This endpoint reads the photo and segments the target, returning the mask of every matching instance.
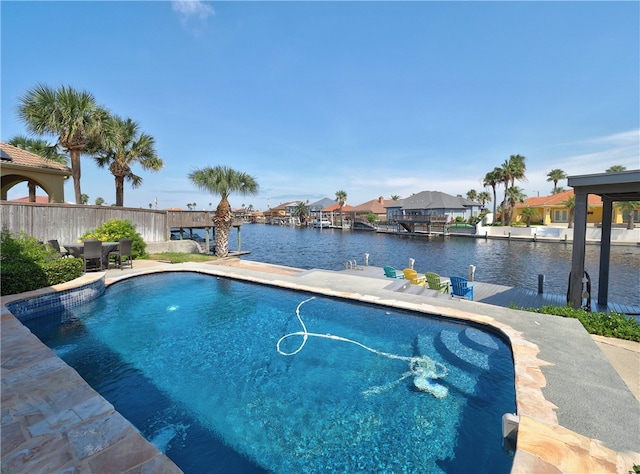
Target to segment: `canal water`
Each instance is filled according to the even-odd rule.
[[[539,273],[545,276],[544,289],[545,293],[566,294],[572,255],[572,244],[556,242],[529,242],[513,240],[489,240],[453,236],[431,238],[405,236],[362,231],[344,231],[337,229],[320,229],[254,224],[241,227],[241,250],[251,252],[244,259],[305,269],[343,270],[345,261],[356,260],[358,265],[364,265],[364,254],[369,253],[368,264],[381,267],[388,265],[401,269],[409,266],[409,258],[415,259],[414,268],[421,273],[431,271],[447,277],[452,275],[469,276],[469,265],[476,265],[475,280],[484,282],[537,290]],[[610,263],[609,302],[640,306],[640,245],[612,246]],[[593,296],[597,299],[599,260],[599,244],[586,246],[585,269],[591,276]],[[233,229],[230,236],[230,248],[237,251],[237,233]]]

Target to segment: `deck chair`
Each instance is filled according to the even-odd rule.
[[[440,276],[436,273],[430,272],[426,272],[425,275],[428,286],[431,289],[439,291],[441,293],[449,293],[449,280],[442,280]]]
[[[471,301],[473,301],[474,297],[473,289],[474,285],[468,283],[468,280],[462,277],[456,276],[451,276],[450,280],[451,282],[451,293],[452,297],[457,296],[467,298]]]
[[[409,268],[405,268],[404,270],[403,268],[404,279],[409,280],[411,284],[416,285],[424,286],[427,279],[423,276],[418,276],[417,272],[414,270]]]
[[[385,266],[384,268],[383,266],[384,272],[386,277],[391,278],[400,279],[404,279],[404,274],[400,273],[394,268],[390,266]]]
[[[117,249],[109,253],[109,260],[114,256],[115,264],[116,268],[124,269],[124,266],[128,266],[133,269],[132,246],[132,239],[120,239],[119,244]]]
[[[83,251],[81,255],[83,261],[83,271],[86,272],[89,264],[93,263],[96,265],[91,268],[101,271],[103,270],[103,264],[102,241],[98,240],[84,240]]]
[[[61,248],[61,247],[57,239],[53,239],[48,241],[48,244],[55,250],[61,255],[59,256],[65,257],[69,255],[69,252],[65,249]]]

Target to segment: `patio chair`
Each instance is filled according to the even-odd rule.
[[[81,256],[83,260],[83,271],[86,272],[88,267],[88,263],[95,262],[95,266],[90,267],[92,268],[101,271],[103,270],[103,262],[102,241],[94,239],[84,241],[83,250]]]
[[[61,247],[58,240],[57,239],[53,239],[48,241],[48,244],[55,250],[59,253],[61,257],[65,257],[69,255],[69,252],[65,249],[61,248]]]
[[[133,269],[132,246],[132,239],[120,239],[119,244],[117,249],[109,253],[109,261],[113,256],[115,259],[115,264],[116,268],[124,269],[124,266],[128,266]]]
[[[425,275],[428,286],[431,289],[439,291],[441,293],[449,293],[449,280],[444,280],[436,273],[430,272],[426,272]]]
[[[473,284],[469,284],[467,279],[457,276],[451,276],[450,280],[451,282],[451,293],[452,297],[457,296],[467,298],[471,301],[474,299]]]
[[[383,266],[384,272],[386,277],[391,278],[400,279],[404,279],[404,275],[394,268],[390,266],[385,266],[384,268]]]
[[[423,276],[419,276],[415,270],[408,268],[404,268],[406,269],[403,269],[404,278],[410,281],[411,284],[415,285],[424,286],[427,279]]]

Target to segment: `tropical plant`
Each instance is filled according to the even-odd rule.
[[[507,189],[506,201],[508,205],[508,209],[504,213],[507,217],[505,225],[509,225],[511,221],[514,208],[517,203],[523,203],[527,197],[524,193],[522,189],[517,186],[512,186]]]
[[[618,172],[625,171],[626,169],[626,167],[621,165],[614,165],[605,170],[606,173]]]
[[[531,220],[539,217],[539,215],[536,209],[528,206],[521,211],[521,215],[525,218],[527,228],[528,226],[529,228],[531,224]]]
[[[471,201],[476,201],[478,196],[478,194],[476,190],[474,189],[470,189],[466,194],[467,199]]]
[[[213,221],[215,232],[216,256],[227,257],[229,250],[229,237],[233,216],[228,199],[229,195],[235,192],[244,195],[256,195],[260,189],[256,179],[246,173],[237,171],[225,166],[217,166],[193,170],[188,176],[193,184],[200,189],[222,197],[216,209]]]
[[[125,119],[112,115],[103,124],[103,131],[99,139],[90,150],[93,152],[96,163],[101,167],[108,167],[111,173],[115,178],[115,206],[124,206],[124,183],[125,179],[130,182],[132,188],[138,188],[142,183],[142,178],[132,172],[131,167],[137,163],[145,170],[158,171],[163,167],[163,160],[157,156],[155,148],[155,141],[153,137],[140,131],[139,124],[129,118]]]
[[[373,224],[378,221],[379,218],[378,215],[372,212],[368,213],[366,218],[369,223],[372,224]]]
[[[303,226],[306,222],[306,218],[309,214],[309,208],[307,204],[303,201],[299,201],[296,206],[294,210],[294,215],[298,217]]]
[[[491,195],[486,191],[479,192],[477,198],[481,204],[483,209],[486,209],[486,203],[492,201]]]
[[[46,140],[31,138],[23,136],[15,136],[8,141],[9,144],[38,155],[50,161],[65,165],[68,165],[68,157],[60,152],[57,144],[50,145]]]
[[[88,204],[89,200],[89,196],[87,194],[83,193],[81,196],[81,204],[85,205]]]
[[[505,192],[504,194],[502,219],[503,225],[509,225],[512,210],[508,208],[510,200],[508,196],[508,189],[515,186],[515,180],[524,181],[526,180],[525,173],[526,170],[525,157],[520,155],[512,155],[502,164],[502,180],[505,187]]]
[[[97,197],[94,202],[95,204],[99,206],[104,204],[105,202],[103,198],[101,197]]]
[[[575,209],[575,195],[570,196],[567,200],[561,202],[561,204],[568,208],[569,212],[568,219],[568,228],[573,228],[573,221]]]
[[[561,193],[565,191],[565,188],[561,186],[557,186],[555,189],[554,194],[556,194]]]
[[[391,200],[396,201],[400,199],[400,197],[401,196],[393,194],[395,195],[391,195]]]
[[[552,194],[557,194],[557,182],[563,179],[566,179],[567,177],[566,173],[561,169],[552,169],[547,175],[547,181],[552,181],[554,186],[552,192]]]
[[[39,85],[27,91],[19,100],[18,116],[26,125],[29,132],[39,135],[57,135],[58,145],[66,152],[70,154],[76,204],[81,202],[81,169],[80,158],[82,153],[86,152],[91,141],[99,134],[102,123],[108,116],[108,112],[103,108],[97,105],[92,94],[85,91],[78,91],[69,86],[63,86],[58,89],[53,89],[44,85]]]
[[[117,242],[121,239],[132,239],[132,256],[134,259],[145,255],[146,245],[141,235],[136,231],[135,227],[130,221],[121,219],[112,219],[99,226],[95,229],[84,233],[79,240],[90,239],[97,239],[106,242]]]
[[[627,214],[627,223],[628,221],[627,230],[633,230],[635,226],[634,219],[634,212],[636,209],[640,209],[640,201],[621,201],[623,202],[618,202],[613,205],[620,210],[623,214]]]
[[[81,276],[82,272],[82,260],[75,258],[60,258],[60,253],[48,246],[44,245],[35,238],[22,233],[16,236],[5,229],[0,232],[0,295],[16,294],[70,281]]]
[[[343,190],[339,190],[335,192],[336,199],[336,203],[337,201],[339,205],[341,224],[341,228],[344,228],[343,215],[343,208],[346,202],[347,198],[347,193]]]
[[[484,178],[483,183],[484,187],[491,187],[493,192],[493,213],[494,223],[496,218],[497,212],[497,200],[496,189],[498,185],[502,180],[502,175],[503,173],[501,168],[495,167],[493,171],[487,173]]]

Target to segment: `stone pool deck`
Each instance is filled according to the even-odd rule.
[[[524,312],[482,303],[440,297],[434,292],[413,293],[399,290],[395,283],[377,276],[378,272],[303,270],[229,258],[209,263],[171,264],[137,260],[132,269],[87,274],[72,282],[52,288],[3,298],[3,303],[77,287],[105,278],[107,285],[138,274],[168,271],[193,271],[427,313],[487,325],[510,338],[515,364],[517,408],[520,421],[512,473],[627,473],[640,463],[640,403],[630,388],[634,386],[633,374],[640,373],[639,344],[606,339],[596,343],[576,320]],[[136,429],[36,338],[3,306],[1,317],[1,355],[2,379],[1,434],[2,472],[171,473],[180,471],[170,460],[139,435]],[[621,363],[618,372],[611,363]]]

